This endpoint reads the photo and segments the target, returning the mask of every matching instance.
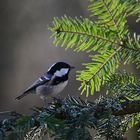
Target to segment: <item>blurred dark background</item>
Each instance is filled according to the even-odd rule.
[[[27,96],[22,100],[18,102],[13,99],[18,95],[51,66],[55,62],[59,61],[63,61],[67,62],[72,65],[76,66],[76,70],[82,69],[81,63],[89,60],[85,53],[76,53],[71,50],[65,51],[64,48],[54,47],[52,42],[53,40],[48,37],[50,37],[50,33],[47,29],[51,23],[54,17],[59,17],[65,14],[72,17],[79,16],[88,17],[89,15],[88,11],[86,10],[88,5],[88,0],[26,0],[0,0],[0,91],[1,89],[0,98],[0,111],[11,110],[15,110],[19,112],[26,113],[30,112],[29,108],[36,106],[41,106],[42,103],[39,97],[35,95],[31,95]],[[77,89],[79,87],[80,83],[75,80],[75,70],[71,74],[69,84],[66,88],[61,94],[66,96],[65,93],[69,94],[76,93],[76,96],[80,95]],[[139,24],[135,22],[135,18],[133,17],[129,19],[129,25],[132,31],[140,32]],[[129,133],[129,140],[136,140],[136,134]],[[129,67],[130,71],[135,72],[139,75],[138,71],[132,66]],[[134,130],[130,130],[129,132],[136,131]],[[91,95],[89,98],[91,99]]]

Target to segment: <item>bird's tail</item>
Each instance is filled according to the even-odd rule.
[[[19,100],[30,93],[31,92],[25,92],[23,93],[14,99]]]

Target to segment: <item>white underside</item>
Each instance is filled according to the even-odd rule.
[[[42,85],[36,88],[36,93],[40,95],[42,99],[43,98],[45,97],[45,98],[49,96],[55,96],[59,93],[65,88],[68,83],[68,81],[64,81],[66,82],[61,83],[58,85],[51,86],[49,85]]]

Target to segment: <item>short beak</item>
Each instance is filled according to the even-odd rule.
[[[70,67],[71,69],[75,69],[75,67],[73,66]]]

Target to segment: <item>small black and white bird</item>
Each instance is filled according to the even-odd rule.
[[[71,66],[68,64],[64,62],[58,62],[54,64],[48,69],[49,70],[40,77],[19,96],[15,98],[17,99],[15,100],[19,100],[25,96],[31,93],[35,93],[39,94],[42,99],[43,99],[45,103],[46,101],[48,96],[54,96],[61,92],[66,86],[68,82],[68,78],[70,70],[74,68],[75,67]]]

